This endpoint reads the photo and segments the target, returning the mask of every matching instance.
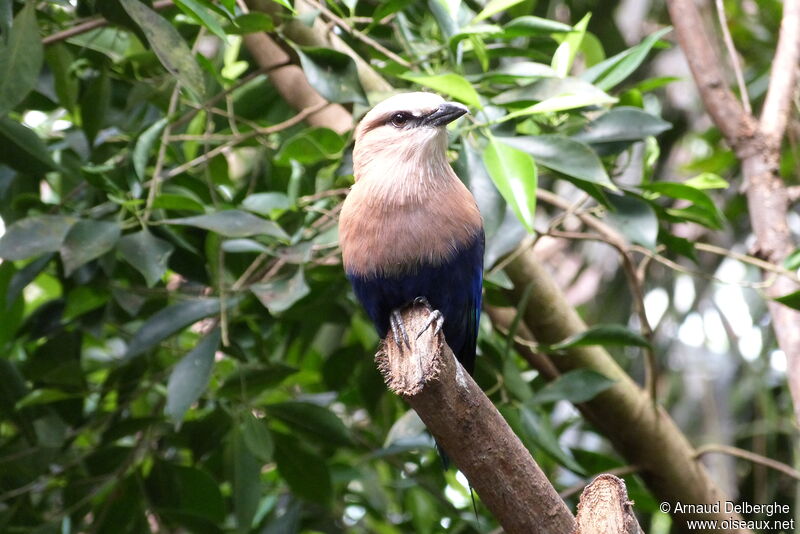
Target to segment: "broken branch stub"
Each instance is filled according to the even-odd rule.
[[[628,498],[626,486],[623,480],[611,474],[601,474],[585,487],[581,495],[577,513],[575,534],[642,534],[641,528],[633,512],[633,503]]]

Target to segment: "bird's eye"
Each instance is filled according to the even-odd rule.
[[[390,121],[392,125],[399,128],[404,126],[408,122],[411,117],[406,113],[396,113],[391,117]]]

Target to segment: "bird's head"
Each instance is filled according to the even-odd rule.
[[[446,101],[436,94],[424,92],[413,92],[392,96],[377,105],[365,115],[355,131],[354,166],[356,180],[362,178],[372,165],[384,166],[384,172],[389,168],[404,167],[412,162],[446,163],[447,134],[445,126],[469,111],[463,104]]]

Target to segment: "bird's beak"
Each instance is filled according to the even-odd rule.
[[[436,110],[424,119],[425,123],[438,127],[445,125],[451,122],[465,114],[468,113],[468,108],[460,103],[452,102],[445,102]]]

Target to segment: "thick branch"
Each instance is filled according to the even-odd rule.
[[[679,41],[698,87],[706,109],[729,143],[734,149],[739,150],[756,135],[757,123],[751,116],[745,113],[741,104],[727,85],[726,80],[721,68],[722,64],[716,54],[694,0],[669,0],[667,4]]]
[[[719,66],[720,62],[710,45],[707,32],[693,0],[668,0],[668,6],[681,46],[688,61],[707,111],[741,160],[747,195],[749,214],[759,256],[778,266],[795,248],[788,224],[789,199],[785,185],[779,174],[780,150],[797,76],[798,61],[800,57],[800,0],[785,0],[780,36],[773,64],[769,87],[760,123],[744,111],[724,82]],[[779,346],[787,356],[789,389],[792,395],[796,419],[800,422],[800,327],[800,312],[772,301],[768,305]],[[781,296],[797,290],[797,285],[785,277],[779,277],[766,293],[771,297]]]
[[[714,504],[726,500],[725,496],[712,480],[703,465],[695,459],[695,451],[675,423],[663,409],[655,406],[649,395],[639,387],[601,346],[573,347],[551,361],[561,373],[583,368],[594,370],[616,381],[613,387],[578,407],[587,419],[612,442],[615,448],[629,463],[637,466],[640,474],[653,494],[661,501],[703,504]],[[510,263],[506,271],[516,287],[521,288],[530,283],[537,289],[530,292],[523,317],[524,323],[539,343],[554,344],[586,329],[586,325],[568,303],[552,278],[534,256],[533,251],[527,251]],[[686,519],[715,519],[720,521],[730,518],[727,514],[675,515],[680,527],[686,529]],[[517,342],[517,349],[523,353],[530,350],[529,346]],[[493,320],[502,324],[503,314],[492,313]],[[511,299],[518,300],[521,293],[511,293]]]
[[[275,69],[270,73],[270,81],[289,105],[298,110],[315,107],[327,101],[311,87],[302,69],[298,65],[289,64]],[[247,47],[254,59],[262,69],[269,69],[287,63],[290,59],[288,54],[273,40],[266,33],[253,33],[244,36],[244,40]],[[338,104],[330,104],[306,118],[310,125],[330,128],[340,133],[344,133],[353,127],[352,116],[344,107]]]
[[[800,58],[800,0],[785,0],[783,6],[783,13],[779,38],[775,55],[773,61],[768,90],[760,120],[760,126],[766,136],[779,145],[785,132],[793,94],[795,90],[797,79],[798,62]]]
[[[419,415],[438,442],[468,479],[486,506],[509,534],[549,533],[570,534],[576,525],[573,516],[527,450],[483,392],[458,362],[440,334],[435,335],[430,327],[417,339],[429,316],[426,308],[419,306],[404,309],[403,317],[412,347],[400,350],[389,333],[377,358],[388,387],[406,400]]]

